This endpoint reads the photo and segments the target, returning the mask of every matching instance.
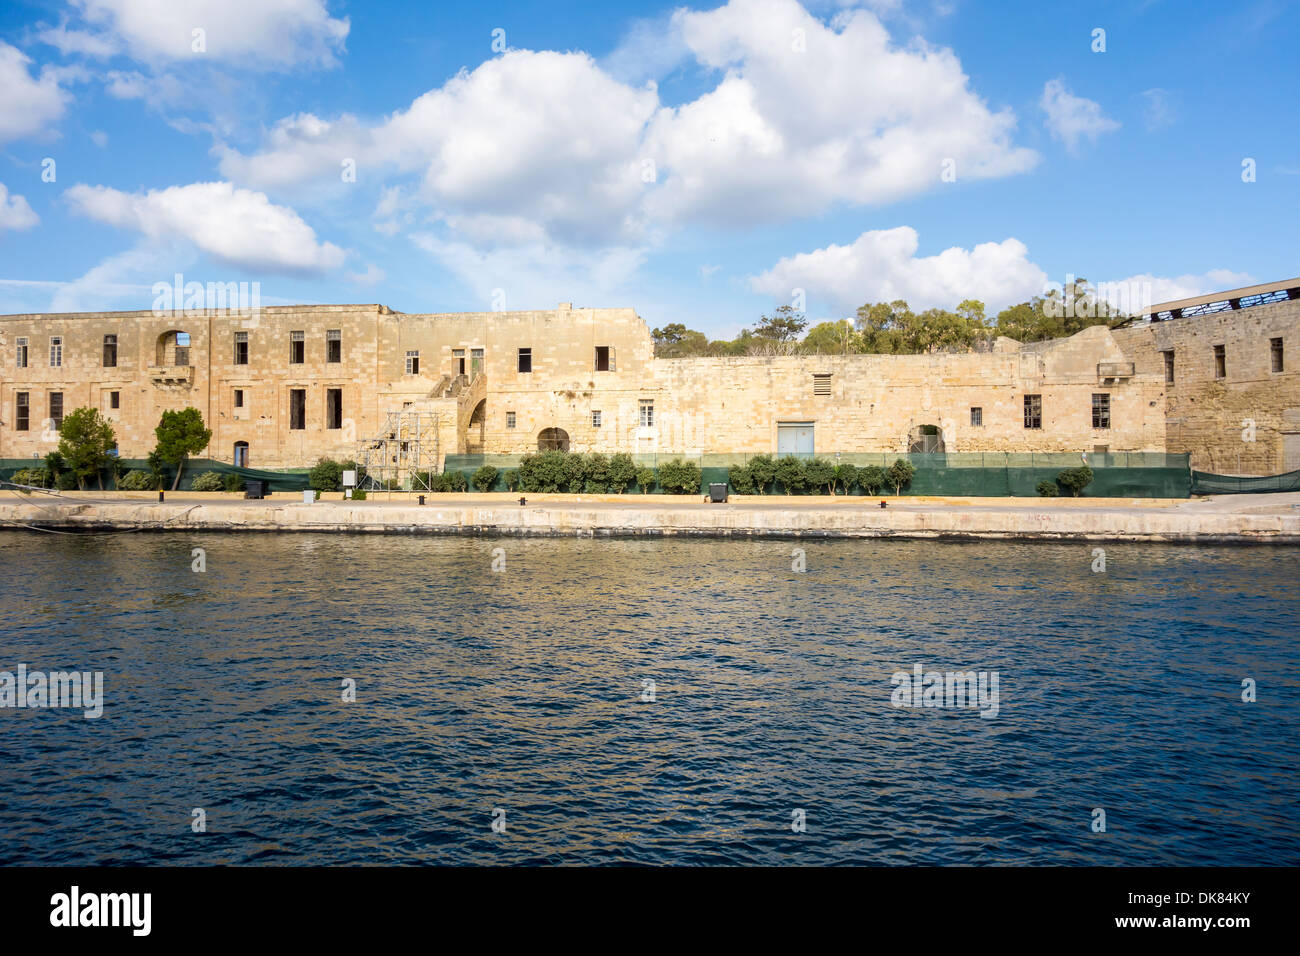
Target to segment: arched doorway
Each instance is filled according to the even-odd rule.
[[[160,366],[190,366],[190,353],[191,337],[189,333],[181,330],[170,330],[161,334],[156,341],[155,365]]]
[[[908,441],[908,453],[942,453],[946,451],[942,430],[938,425],[928,424],[923,424],[910,429]]]
[[[466,454],[482,454],[485,446],[486,399],[482,399],[477,404],[471,414],[468,424],[466,438]]]
[[[235,467],[245,468],[249,467],[249,444],[244,441],[234,442],[233,455],[233,462]]]
[[[565,430],[558,428],[548,428],[540,432],[538,438],[538,450],[543,452],[552,450],[569,451],[570,445],[569,435]]]

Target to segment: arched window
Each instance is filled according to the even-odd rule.
[[[234,442],[233,462],[236,467],[246,468],[249,467],[249,443],[244,441]]]
[[[538,439],[538,451],[556,450],[569,452],[570,442],[569,435],[565,430],[558,428],[547,428],[540,432]]]

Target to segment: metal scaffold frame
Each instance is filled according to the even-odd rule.
[[[407,489],[414,491],[430,491],[430,477],[436,470],[439,454],[439,416],[437,412],[401,411],[387,413],[384,429],[379,436],[359,443],[358,461],[364,468],[365,479],[359,484],[367,490],[384,490]]]

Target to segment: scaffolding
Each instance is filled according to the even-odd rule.
[[[437,468],[439,453],[439,416],[437,412],[400,411],[387,413],[384,429],[379,436],[359,443],[358,463],[362,465],[364,478],[359,481],[359,486],[368,490],[396,490],[431,491],[431,477]]]

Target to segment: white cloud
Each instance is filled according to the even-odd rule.
[[[360,177],[419,174],[419,187],[410,195],[460,238],[482,247],[537,243],[624,246],[643,242],[658,229],[693,222],[733,228],[756,222],[811,217],[838,203],[858,205],[890,202],[939,186],[942,161],[955,158],[959,180],[1009,175],[1032,168],[1039,156],[1010,142],[1016,119],[1009,110],[994,112],[974,93],[954,53],[920,43],[898,48],[872,13],[844,10],[828,27],[793,0],[732,0],[727,6],[704,13],[678,11],[664,28],[700,66],[719,75],[714,88],[680,107],[662,104],[656,86],[631,87],[586,54],[510,50],[420,96],[408,108],[372,125],[348,114],[332,119],[301,113],[277,123],[255,155],[221,149],[222,175],[255,188],[303,194],[336,175],[342,157],[356,158]],[[393,229],[397,219],[385,215],[379,228]],[[804,49],[792,44],[799,30]]]
[[[134,59],[143,63],[207,60],[237,64],[248,70],[284,69],[303,64],[329,66],[336,64],[336,54],[342,51],[350,26],[348,19],[331,18],[323,0],[73,0],[86,29],[47,28],[40,37],[63,51],[102,57],[124,50]],[[193,50],[195,29],[203,31],[203,52]]]
[[[237,188],[226,182],[211,182],[131,194],[103,186],[74,185],[65,194],[75,208],[86,216],[120,228],[134,230],[152,238],[182,238],[226,264],[256,271],[279,271],[293,274],[319,272],[338,268],[346,254],[334,244],[318,242],[315,232],[290,208],[272,204],[264,194]]]
[[[1047,81],[1039,105],[1046,114],[1046,125],[1053,136],[1066,144],[1071,151],[1076,149],[1080,140],[1084,138],[1094,143],[1100,135],[1119,129],[1121,124],[1105,115],[1097,102],[1073,95],[1065,86],[1062,78]]]
[[[27,71],[31,59],[14,47],[0,40],[0,119],[0,143],[39,133],[62,116],[68,95],[59,85],[59,71],[48,68],[43,69],[38,79]]]
[[[829,304],[829,314],[852,315],[862,303],[905,299],[914,310],[935,307],[951,309],[968,297],[983,300],[991,313],[1044,291],[1048,275],[1028,258],[1026,245],[1014,238],[976,245],[972,250],[953,247],[933,256],[917,257],[918,236],[915,230],[907,226],[865,232],[849,245],[836,245],[781,259],[771,269],[750,279],[751,288],[785,302],[795,289],[804,289],[809,302]]]
[[[125,308],[148,308],[152,300],[152,284],[157,281],[171,281],[174,270],[193,260],[193,253],[178,248],[174,242],[145,243],[101,261],[75,280],[56,283],[49,307],[52,312],[98,311],[110,306]]]
[[[30,228],[39,223],[39,216],[32,210],[24,197],[16,194],[10,195],[5,184],[0,182],[0,230],[20,230]]]
[[[1187,274],[1175,277],[1160,277],[1147,273],[1131,276],[1115,281],[1098,283],[1097,290],[1100,296],[1128,314],[1132,314],[1149,305],[1194,297],[1209,293],[1228,290],[1252,284],[1256,281],[1252,274],[1224,269],[1214,269],[1202,274]]]
[[[372,263],[368,263],[365,271],[361,273],[352,273],[348,275],[349,281],[361,285],[375,285],[386,280],[386,271]]]

